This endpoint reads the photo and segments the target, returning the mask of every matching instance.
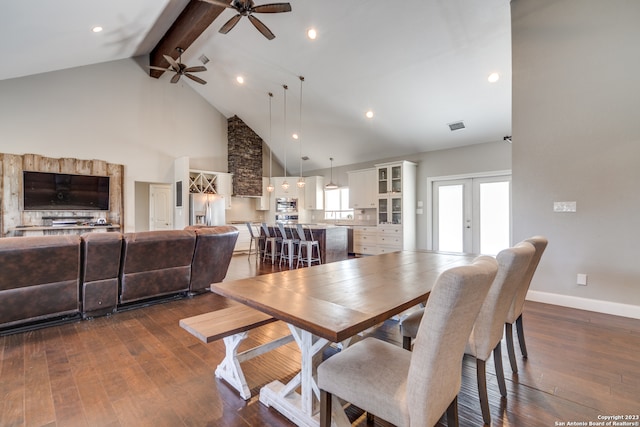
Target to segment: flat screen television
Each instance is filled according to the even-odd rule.
[[[109,210],[109,190],[110,184],[109,177],[41,172],[23,171],[23,202],[24,210],[36,211],[53,210]]]

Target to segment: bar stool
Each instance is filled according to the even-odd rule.
[[[296,250],[299,246],[300,240],[294,238],[292,230],[291,233],[291,238],[287,235],[285,227],[282,223],[277,223],[278,228],[282,237],[280,257],[279,265],[283,260],[283,259],[289,263],[289,268],[293,268],[293,262],[297,257]]]
[[[319,241],[314,239],[312,230],[309,227],[310,236],[310,240],[306,239],[304,228],[301,224],[297,224],[296,230],[300,240],[298,248],[298,257],[297,268],[302,260],[303,266],[306,258],[307,266],[311,266],[312,262],[322,263],[321,258],[319,246]],[[304,246],[306,257],[302,257],[302,250]],[[316,249],[317,257],[313,257],[313,252],[314,248]]]
[[[266,223],[262,223],[261,226],[264,234],[265,244],[263,254],[263,263],[266,257],[270,257],[273,265],[278,252],[278,245],[282,240],[275,235],[271,235],[269,228]],[[266,249],[270,248],[270,252]]]
[[[261,249],[261,243],[265,240],[264,236],[260,235],[258,231],[254,229],[253,225],[249,222],[246,222],[246,225],[249,231],[251,239],[249,248],[248,259],[249,259],[252,252],[252,247],[255,243],[255,248],[256,260],[258,260],[262,254],[264,248]]]

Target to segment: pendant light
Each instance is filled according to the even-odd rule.
[[[284,100],[283,103],[284,107],[283,122],[283,136],[284,158],[284,180],[281,185],[283,190],[287,193],[290,185],[287,181],[287,154],[286,139],[287,141],[286,134],[286,120],[287,112],[286,99],[286,95],[288,87],[287,85],[283,85]]]
[[[302,95],[303,91],[302,88],[304,80],[304,76],[299,76],[300,82],[300,96],[299,119],[299,127],[298,138],[299,146],[299,178],[297,184],[297,188],[305,188],[305,180],[303,176],[302,169],[302,138],[303,134],[302,129]]]
[[[327,189],[337,189],[338,187],[338,185],[332,182],[332,172],[333,168],[332,164],[334,159],[332,157],[330,158],[331,164],[331,177],[330,182],[324,187]]]
[[[266,188],[267,192],[272,193],[275,188],[272,182],[272,148],[270,144],[269,146],[269,157],[270,155],[269,164],[269,182]],[[272,144],[272,105],[273,93],[269,92],[268,94],[269,98],[269,143]]]

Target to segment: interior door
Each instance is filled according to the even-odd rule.
[[[433,246],[435,250],[455,252],[476,253],[495,255],[501,250],[510,246],[511,240],[511,176],[488,177],[433,181]]]
[[[170,185],[151,184],[149,188],[149,204],[150,202],[149,211],[150,216],[149,221],[149,230],[166,230],[173,229],[172,209],[172,191]]]

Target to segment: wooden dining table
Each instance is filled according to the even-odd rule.
[[[298,426],[319,426],[319,391],[316,381],[316,369],[321,360],[323,350],[331,343],[339,343],[344,346],[348,345],[350,339],[368,329],[381,323],[426,300],[439,274],[452,267],[470,264],[475,255],[423,251],[402,251],[385,254],[352,259],[300,269],[290,270],[233,281],[211,284],[211,291],[252,307],[287,323],[301,353],[301,370],[288,384],[275,381],[264,386],[260,392],[260,401],[267,406],[272,406]]]

